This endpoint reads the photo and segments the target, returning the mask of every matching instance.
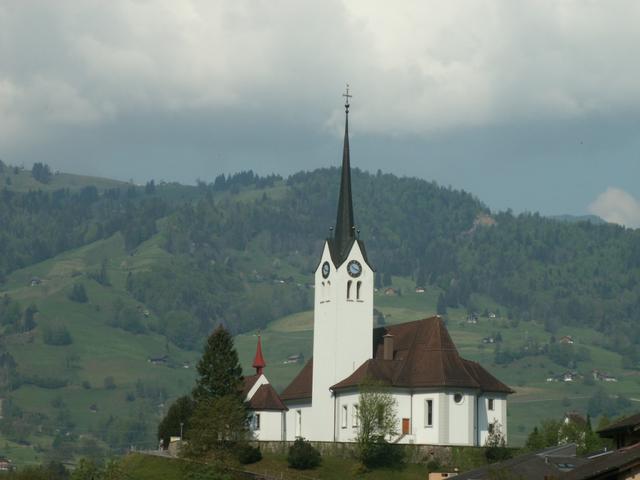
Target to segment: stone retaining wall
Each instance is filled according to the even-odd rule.
[[[446,464],[450,463],[452,455],[452,447],[448,446],[407,444],[397,444],[392,447],[402,449],[405,453],[406,460],[410,463],[425,463],[431,460],[437,459],[441,464]],[[355,452],[356,444],[349,442],[323,442],[311,441],[310,443],[324,455],[335,456],[344,458],[355,457]],[[257,441],[252,443],[260,448],[263,452],[286,454],[293,442],[289,441]],[[474,449],[478,447],[466,447]]]

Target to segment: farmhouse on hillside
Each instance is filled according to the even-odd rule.
[[[353,442],[357,435],[359,387],[365,379],[372,379],[387,385],[397,405],[398,435],[391,440],[398,443],[481,446],[496,424],[507,438],[507,396],[513,391],[493,376],[478,363],[464,359],[459,354],[442,319],[436,316],[401,324],[374,328],[373,301],[375,272],[355,225],[352,195],[348,125],[349,97],[347,92],[345,132],[336,224],[331,237],[326,239],[321,257],[315,270],[313,356],[280,395],[274,391],[263,372],[264,365],[259,338],[255,363],[256,375],[246,378],[245,399],[253,410],[252,432],[258,440],[292,440],[301,437],[314,441]]]

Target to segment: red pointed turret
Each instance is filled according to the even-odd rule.
[[[266,365],[262,352],[261,343],[261,337],[262,336],[258,335],[258,341],[257,345],[256,352],[252,366],[256,369],[256,374],[259,375],[263,373],[264,368]]]

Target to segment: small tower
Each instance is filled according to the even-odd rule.
[[[256,375],[260,375],[263,374],[264,367],[267,367],[262,353],[261,342],[261,336],[259,333],[255,356],[253,362],[253,366],[256,370]]]
[[[351,96],[347,85],[345,108],[345,127],[340,187],[335,228],[332,236],[326,239],[321,258],[315,273],[312,406],[313,412],[310,431],[316,441],[332,441],[336,439],[335,424],[326,420],[335,418],[333,395],[330,388],[351,374],[372,356],[373,302],[373,287],[374,271],[368,263],[364,244],[358,237],[354,219],[351,180],[348,118]]]

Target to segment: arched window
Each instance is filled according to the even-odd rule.
[[[358,281],[356,287],[356,299],[359,300],[361,299],[360,294],[361,290],[361,286],[362,282],[360,281]]]
[[[347,293],[346,291],[347,300],[349,300],[351,299],[350,294],[351,296],[351,290],[352,282],[350,279],[347,283]]]

